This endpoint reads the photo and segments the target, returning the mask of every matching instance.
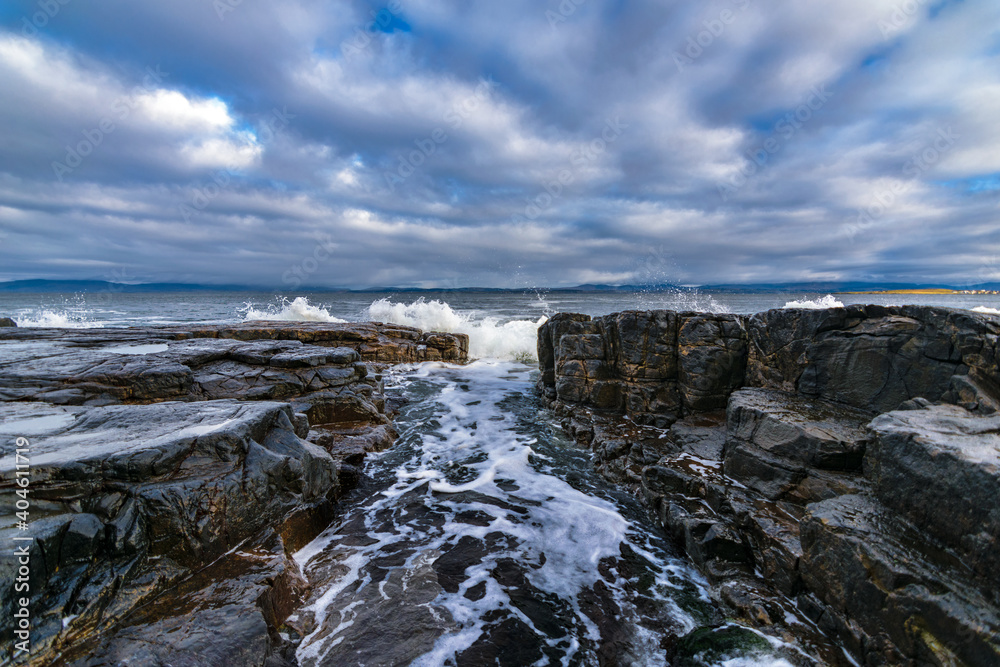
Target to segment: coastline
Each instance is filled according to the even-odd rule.
[[[901,664],[910,659],[986,664],[1000,653],[993,631],[1000,629],[993,553],[1000,531],[980,509],[996,505],[998,477],[950,443],[965,432],[1000,443],[995,427],[999,318],[947,308],[851,306],[846,308],[773,310],[751,316],[673,311],[627,311],[601,317],[558,313],[538,329],[539,392],[571,438],[592,450],[598,472],[647,502],[651,515],[709,581],[714,600],[740,622],[810,648],[828,664],[849,664],[841,648],[867,665]],[[242,664],[295,665],[295,632],[286,622],[310,591],[291,555],[329,525],[345,492],[357,483],[366,454],[391,447],[396,437],[380,374],[391,363],[468,360],[469,337],[385,324],[247,322],[242,324],[96,329],[0,328],[0,349],[9,360],[0,374],[0,412],[31,441],[33,492],[44,501],[44,517],[34,517],[36,580],[44,582],[33,605],[38,660],[82,665],[113,663],[142,653],[182,661],[193,651]],[[942,452],[921,463],[903,452],[923,448],[929,433]],[[12,470],[0,470],[0,497],[16,492]],[[980,475],[975,499],[953,481]],[[872,580],[870,563],[892,577]],[[936,519],[925,514],[930,505],[944,513]],[[207,636],[201,627],[227,628]]]
[[[943,296],[953,295],[957,296],[980,295],[1000,295],[1000,291],[996,290],[957,290],[943,288],[939,289],[906,289],[884,290],[832,292],[835,295],[920,295]]]

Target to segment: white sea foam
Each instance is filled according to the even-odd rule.
[[[89,311],[56,311],[45,309],[24,312],[14,317],[19,327],[28,327],[41,328],[45,327],[58,328],[102,328],[105,324],[91,320]]]
[[[319,306],[311,305],[306,297],[297,297],[291,301],[283,299],[276,305],[260,310],[247,303],[243,321],[263,320],[272,321],[292,321],[342,323],[347,321],[332,316],[328,310]]]
[[[476,318],[474,314],[457,312],[447,302],[436,300],[426,301],[422,297],[409,304],[398,302],[386,298],[375,301],[367,308],[368,319],[415,327],[427,331],[436,331],[468,334],[470,339],[470,357],[477,359],[492,359],[534,361],[538,327],[546,321],[547,317],[543,316],[535,320],[514,320],[502,322],[501,318],[490,316]]]
[[[724,660],[720,663],[718,663],[719,667],[794,667],[791,663],[782,658],[777,658],[770,656],[756,656],[754,657],[740,657]]]
[[[798,301],[794,300],[788,302],[782,307],[786,309],[816,309],[839,308],[844,307],[844,304],[831,295],[827,295],[819,299]]]
[[[732,312],[728,307],[720,303],[710,294],[704,294],[696,289],[686,289],[668,293],[668,295],[662,297],[661,302],[655,305],[656,308],[667,308],[678,311],[687,311],[704,312],[720,314]]]
[[[978,306],[971,309],[975,312],[994,315],[1000,315],[1000,309],[997,309],[985,306]]]

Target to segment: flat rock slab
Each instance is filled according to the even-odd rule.
[[[227,398],[258,400],[290,397],[364,381],[369,372],[357,351],[348,347],[327,347],[305,344],[296,340],[241,341],[224,339],[152,340],[142,341],[102,341],[86,347],[68,342],[51,343],[43,341],[15,342],[0,340],[0,351],[4,360],[0,365],[0,400],[39,401],[68,405],[97,405],[121,402],[143,402],[168,399],[181,400],[205,400]]]
[[[957,406],[937,405],[915,410],[893,412],[880,416],[871,423],[875,436],[866,458],[866,466],[880,500],[963,553],[976,571],[992,584],[995,591],[1000,592],[996,573],[1000,570],[1000,415],[982,417]]]
[[[213,338],[245,341],[260,340],[277,340],[294,341],[326,347],[349,347],[357,351],[365,361],[392,363],[429,361],[465,362],[468,358],[468,335],[453,333],[427,332],[412,327],[374,322],[338,323],[254,321],[241,323],[204,325],[200,324],[124,328],[79,329],[3,328],[0,332],[0,341],[63,343],[78,346],[142,345],[173,340]]]
[[[0,403],[0,453],[0,473],[6,477],[14,468],[14,437],[29,436],[32,485],[65,475],[82,478],[84,468],[92,468],[96,478],[151,481],[161,474],[175,471],[174,458],[199,454],[222,462],[245,453],[246,440],[253,439],[261,440],[281,413],[291,418],[290,408],[285,404],[264,402],[211,401],[194,403],[169,402],[146,405],[122,405],[98,407],[77,407],[27,403]]]
[[[30,464],[30,517],[26,529],[15,525],[16,516],[5,515],[0,526],[0,540],[10,544],[13,536],[31,536],[33,655],[42,662],[118,620],[163,590],[188,569],[196,570],[269,528],[280,528],[290,516],[324,506],[339,489],[335,463],[326,451],[297,437],[292,408],[284,403],[221,400],[90,407],[0,402],[0,505],[13,507],[19,490],[13,452],[20,436]],[[7,551],[0,560],[0,588],[10,591],[16,567]],[[0,613],[12,619],[12,598],[5,595],[0,603]]]
[[[750,443],[770,454],[827,470],[860,470],[867,440],[866,426],[873,416],[866,411],[820,399],[812,399],[784,392],[764,389],[743,389],[732,393],[727,411],[727,435],[729,439]]]

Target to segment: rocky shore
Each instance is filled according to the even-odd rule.
[[[538,330],[539,392],[577,441],[591,448],[599,471],[646,500],[651,512],[712,584],[712,593],[735,617],[813,647],[829,665],[1000,665],[1000,317],[942,308],[853,306],[826,310],[777,310],[750,316],[660,311],[618,313],[595,319],[576,314],[557,314]],[[388,363],[468,360],[468,337],[379,324],[252,323],[120,329],[22,329],[0,324],[0,541],[30,536],[31,665],[294,665],[297,625],[288,618],[316,593],[290,556],[337,519],[340,498],[357,482],[365,454],[389,447],[396,438],[380,375]],[[25,447],[30,468],[30,505],[25,528],[14,509],[20,496],[14,447]],[[0,588],[12,591],[20,566],[7,549],[0,561]],[[379,637],[380,600],[372,598],[365,637]],[[0,623],[2,659],[12,654],[14,626]],[[14,619],[16,597],[0,597],[1,617]]]
[[[538,330],[539,392],[578,441],[592,448],[600,471],[644,496],[655,516],[712,583],[715,596],[746,621],[759,626],[788,626],[801,639],[834,637],[845,653],[827,659],[847,665],[1000,665],[1000,370],[1000,318],[959,310],[925,307],[852,306],[825,310],[774,310],[750,316],[660,311],[618,313],[595,319],[577,314],[557,314]]]
[[[6,510],[0,528],[3,545],[30,535],[31,664],[112,665],[284,665],[291,647],[281,629],[286,618],[308,594],[308,585],[289,556],[333,521],[340,496],[358,480],[358,467],[367,452],[388,448],[395,436],[382,390],[381,367],[390,363],[467,360],[468,340],[465,335],[428,333],[395,325],[250,322],[241,325],[74,330],[1,328],[0,336],[0,499]],[[25,518],[14,514],[19,489],[14,446],[27,448],[30,508]],[[15,596],[5,594],[0,602],[3,659],[12,655]],[[0,567],[0,589],[12,592],[18,573],[18,560],[6,551]]]

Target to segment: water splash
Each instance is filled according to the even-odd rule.
[[[832,295],[827,295],[819,299],[811,300],[806,299],[802,300],[793,300],[786,303],[783,307],[785,309],[816,309],[839,308],[843,308],[844,304]]]
[[[58,311],[46,309],[39,309],[19,312],[14,318],[19,327],[46,328],[104,328],[104,323],[91,319],[92,312],[88,310],[76,309]]]
[[[517,319],[506,321],[494,316],[476,317],[476,313],[455,311],[447,302],[420,298],[408,304],[384,298],[373,302],[367,310],[368,319],[415,327],[427,331],[436,331],[468,334],[470,339],[470,358],[479,359],[487,358],[528,362],[534,361],[536,353],[537,329],[548,319],[544,315],[536,320],[521,320]]]
[[[310,304],[306,297],[297,297],[290,302],[285,298],[281,298],[277,304],[270,306],[263,310],[258,310],[253,304],[244,304],[245,311],[242,321],[252,321],[256,320],[343,323],[348,321],[333,316],[327,309]]]

